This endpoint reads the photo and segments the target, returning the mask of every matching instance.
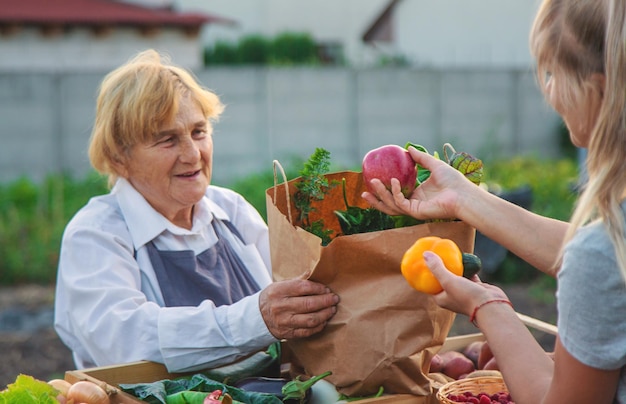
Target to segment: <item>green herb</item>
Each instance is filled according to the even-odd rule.
[[[348,235],[376,231],[395,228],[395,223],[392,217],[374,208],[361,208],[357,206],[349,206],[346,194],[346,181],[343,177],[342,182],[344,203],[346,207],[346,211],[335,210],[334,213],[338,218],[340,226],[344,235]]]
[[[324,224],[322,219],[311,222],[309,216],[316,209],[311,205],[315,201],[323,200],[326,192],[337,184],[331,184],[325,176],[329,172],[330,164],[330,152],[322,148],[316,148],[315,152],[312,154],[300,172],[301,180],[295,184],[297,190],[294,195],[294,204],[299,213],[299,221],[303,229],[318,236],[322,239],[322,245],[328,244],[331,239],[332,230],[325,229]]]
[[[284,401],[288,399],[299,399],[301,404],[304,403],[304,398],[305,400],[307,390],[311,388],[316,382],[332,374],[331,370],[326,372],[311,378],[305,381],[301,381],[299,376],[287,383],[282,387],[282,392],[284,397],[283,400]]]

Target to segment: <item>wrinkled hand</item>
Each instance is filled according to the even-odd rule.
[[[470,316],[475,307],[484,302],[494,299],[507,299],[506,295],[501,289],[496,286],[485,283],[483,283],[476,274],[470,279],[465,278],[454,274],[446,269],[440,257],[431,251],[425,251],[424,256],[426,263],[433,274],[438,280],[444,290],[433,297],[437,304],[442,307],[452,311]]]
[[[432,172],[429,179],[417,187],[408,199],[402,194],[400,184],[397,179],[392,179],[391,183],[392,187],[391,192],[377,179],[373,179],[371,183],[375,193],[365,192],[361,195],[370,205],[383,212],[390,215],[406,215],[421,219],[442,219],[455,218],[459,195],[463,192],[470,192],[475,185],[469,181],[458,171],[445,162],[435,158],[429,154],[418,150],[413,147],[409,147],[409,152],[416,163]]]
[[[339,297],[333,293],[324,285],[304,279],[293,279],[272,283],[260,293],[259,303],[262,316],[270,332],[278,339],[285,339],[306,337],[321,331],[336,311],[336,306],[339,301]]]

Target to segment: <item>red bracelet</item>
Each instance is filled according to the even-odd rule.
[[[513,307],[512,303],[507,299],[491,299],[493,300],[488,300],[476,306],[473,311],[469,319],[469,320],[474,326],[478,327],[475,320],[476,320],[476,315],[478,310],[482,307],[488,304],[493,303],[503,303],[507,304],[512,307]]]

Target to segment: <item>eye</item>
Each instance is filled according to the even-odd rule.
[[[195,128],[193,132],[193,137],[197,139],[201,139],[207,136],[208,134],[206,128]]]
[[[157,141],[157,144],[165,144],[173,142],[173,138],[172,136],[169,136],[162,138]]]

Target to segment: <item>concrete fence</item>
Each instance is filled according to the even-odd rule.
[[[424,145],[430,150],[441,150],[443,143],[450,142],[458,150],[466,151],[484,159],[530,153],[542,157],[556,157],[559,153],[558,129],[560,120],[544,101],[530,71],[510,70],[423,70],[407,68],[364,69],[334,68],[264,68],[230,67],[206,69],[194,72],[202,83],[216,92],[227,107],[215,130],[214,183],[224,184],[252,173],[271,169],[272,159],[288,161],[294,156],[307,158],[317,146],[330,150],[333,163],[340,167],[354,168],[359,166],[363,155],[372,148],[391,143],[403,145],[408,141]],[[90,169],[86,152],[94,115],[95,99],[99,83],[107,72],[0,72],[0,181],[9,181],[23,175],[38,181],[50,173],[65,172],[77,177],[85,175]]]

